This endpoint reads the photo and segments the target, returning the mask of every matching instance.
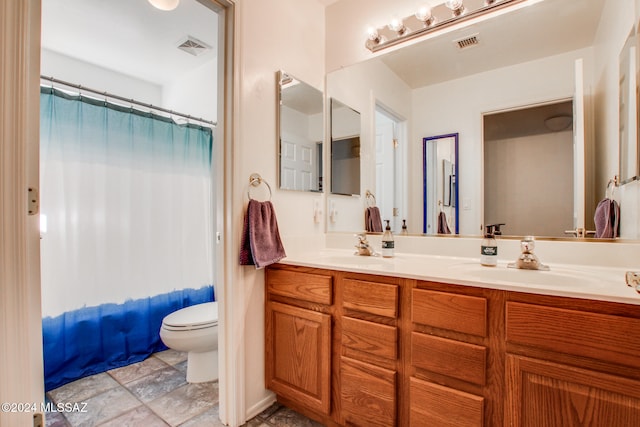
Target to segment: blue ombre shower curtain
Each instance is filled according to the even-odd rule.
[[[84,96],[72,95],[56,89],[42,87],[41,92],[41,210],[42,220],[41,260],[43,327],[46,389],[50,389],[81,377],[144,359],[150,353],[164,348],[157,334],[163,317],[170,312],[191,304],[213,300],[213,236],[211,166],[213,137],[211,129],[190,124],[178,125],[170,119]]]

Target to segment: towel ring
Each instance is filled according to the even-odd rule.
[[[368,190],[366,190],[366,202],[368,207],[372,207],[376,206],[376,200],[374,195]]]
[[[255,173],[252,173],[249,178],[249,182],[250,186],[247,192],[247,195],[250,200],[256,200],[251,197],[251,188],[253,187],[257,187],[264,183],[267,187],[269,191],[269,199],[268,199],[270,202],[272,195],[272,191],[270,186],[267,181],[262,178],[259,174]]]
[[[614,192],[615,192],[615,188],[619,185],[618,177],[616,174],[616,176],[608,181],[607,186],[605,192],[605,198],[613,198]],[[609,190],[611,186],[611,192],[609,196]]]

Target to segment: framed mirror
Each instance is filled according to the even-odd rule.
[[[620,72],[619,87],[619,176],[621,185],[640,179],[640,160],[638,146],[639,142],[638,125],[638,87],[637,74],[638,70],[637,37],[635,27],[630,33],[619,55]]]
[[[447,134],[423,138],[423,234],[459,234],[459,227],[458,178],[459,174],[458,167],[458,149],[459,137],[458,133]]]
[[[318,192],[323,192],[323,167],[322,160],[324,132],[323,93],[319,90],[283,71],[278,71],[277,76],[278,97],[277,124],[279,155],[279,189]]]
[[[360,138],[361,128],[360,113],[335,99],[331,98],[331,193],[343,195],[360,195]]]

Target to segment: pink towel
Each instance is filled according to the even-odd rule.
[[[619,226],[620,208],[616,201],[608,198],[605,198],[599,202],[595,211],[594,219],[596,231],[595,238],[616,238],[619,234]]]
[[[244,220],[243,232],[241,241],[240,256],[240,265],[254,265],[259,269],[279,261],[286,256],[280,237],[274,208],[270,201],[261,202],[254,200],[250,200],[247,209]]]
[[[439,215],[438,216],[438,221],[437,230],[438,234],[451,234],[451,232],[448,225],[446,215],[444,211],[440,211]]]
[[[367,232],[383,232],[381,216],[379,209],[376,205],[372,207],[367,207],[365,213],[365,227]]]

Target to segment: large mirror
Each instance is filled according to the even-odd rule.
[[[424,191],[423,234],[458,234],[459,213],[458,190],[458,133],[444,135],[432,136],[423,139],[423,181]]]
[[[279,185],[280,189],[319,192],[323,191],[323,167],[322,162],[324,126],[323,103],[323,95],[321,91],[283,71],[279,71],[277,75],[278,97],[277,121],[278,125],[279,151]]]
[[[331,103],[331,193],[343,195],[360,195],[360,134],[361,130],[360,113],[341,102],[332,98]]]
[[[634,27],[630,32],[625,44],[620,53],[619,60],[620,64],[619,113],[619,156],[620,182],[624,184],[640,179],[640,159],[638,149],[638,132],[637,121],[638,109],[636,92],[638,87],[637,76],[638,63],[637,52],[637,35]]]
[[[361,144],[365,153],[373,153],[375,145],[375,111],[377,105],[382,105],[406,120],[406,179],[396,191],[405,192],[406,208],[398,214],[407,219],[410,234],[424,234],[425,219],[422,151],[423,139],[435,135],[459,134],[457,172],[454,178],[461,183],[457,190],[459,216],[458,231],[464,235],[481,235],[484,224],[505,222],[502,235],[534,234],[541,237],[570,238],[575,230],[594,230],[593,218],[597,202],[604,196],[608,181],[618,174],[618,56],[635,18],[622,3],[610,0],[546,0],[539,2],[524,2],[461,28],[454,28],[373,57],[369,60],[333,71],[327,75],[327,95],[342,99],[364,112]],[[566,174],[545,182],[535,179],[515,189],[513,198],[499,201],[502,212],[490,211],[486,206],[511,183],[517,171],[492,183],[485,178],[487,171],[504,168],[506,163],[494,162],[501,152],[487,156],[489,142],[485,141],[485,117],[495,114],[567,102],[569,112],[547,112],[537,118],[541,127],[559,125],[562,129],[548,132],[566,132],[574,143],[582,146],[581,151],[564,153]],[[569,219],[550,224],[552,232],[531,226],[547,221],[547,214],[535,208],[519,213],[519,219],[526,215],[530,225],[517,226],[514,219],[502,220],[502,214],[513,209],[532,186],[547,186],[539,194],[554,194],[569,189],[546,210],[556,210],[565,205],[570,207]],[[362,160],[362,187],[378,194],[374,157],[365,155]],[[548,161],[559,156],[552,144],[549,150],[529,160],[537,172],[544,171]],[[525,154],[516,154],[517,158],[526,162]],[[355,215],[362,216],[361,210],[353,209]]]

